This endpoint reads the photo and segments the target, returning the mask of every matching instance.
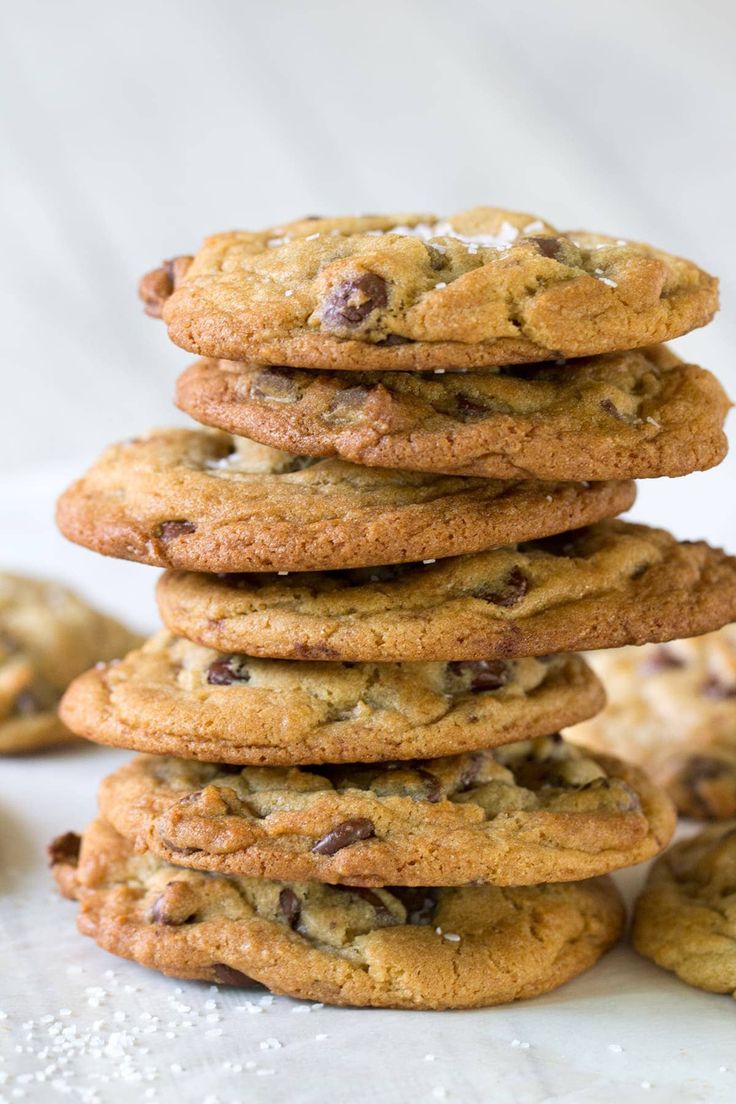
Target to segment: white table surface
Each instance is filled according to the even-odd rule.
[[[694,258],[723,277],[724,308],[716,324],[677,342],[681,353],[715,370],[736,394],[733,235],[736,8],[727,0],[651,0],[598,6],[586,0],[403,1],[285,0],[132,0],[109,6],[97,0],[1,2],[0,70],[3,201],[0,210],[3,388],[0,406],[0,566],[55,575],[145,629],[155,627],[152,569],[104,560],[62,542],[50,522],[53,497],[107,442],[180,417],[169,406],[174,380],[188,358],[168,344],[161,326],[143,317],[134,295],[135,279],[162,257],[190,249],[208,232],[233,226],[262,226],[308,211],[427,209],[444,213],[478,203],[497,203],[540,213],[562,226],[581,225],[651,241]],[[91,748],[0,762],[0,1010],[0,1102],[54,1103],[64,1096],[90,1104],[153,1100],[189,1104],[458,1101],[467,1104],[620,1104],[735,1101],[734,1002],[689,989],[621,946],[587,975],[555,994],[515,1007],[468,1013],[430,1014],[318,1009],[282,999],[248,1005],[248,994],[169,981],[110,957],[74,931],[74,907],[53,893],[42,852],[49,838],[91,817],[97,781],[126,755]],[[736,548],[735,457],[712,473],[643,485],[634,516]],[[638,869],[620,879],[631,892],[640,882]]]

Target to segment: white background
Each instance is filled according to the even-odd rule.
[[[562,228],[581,226],[645,240],[692,258],[722,277],[723,310],[712,326],[676,343],[684,355],[714,370],[736,395],[734,226],[735,8],[726,0],[625,0],[603,6],[589,0],[288,2],[233,0],[130,0],[114,6],[97,0],[4,2],[0,74],[4,105],[0,126],[4,189],[0,213],[3,388],[0,403],[0,564],[56,574],[144,627],[153,627],[152,570],[103,560],[61,542],[49,523],[54,494],[109,441],[180,418],[170,405],[173,382],[188,356],[168,344],[162,325],[145,318],[134,294],[137,278],[163,257],[191,250],[212,230],[266,225],[307,212],[425,209],[442,214],[483,202],[539,213]],[[282,1026],[310,1021],[310,1030],[278,1054],[277,1074],[241,1083],[219,1069],[228,1054],[258,1052],[262,1016],[227,1019],[227,1041],[162,1042],[160,1100],[280,1100],[430,1101],[437,1086],[452,1100],[501,1102],[730,1101],[736,1097],[736,1074],[722,1071],[733,1011],[726,1000],[693,993],[621,950],[589,978],[541,1003],[509,1011],[448,1018],[315,1011],[323,1025],[273,1009]],[[3,1070],[42,1069],[34,1057],[15,1054],[23,1019],[69,1004],[84,1025],[99,1017],[65,969],[73,958],[93,986],[112,962],[73,935],[70,906],[50,902],[38,854],[48,832],[79,826],[93,808],[94,783],[113,758],[90,753],[0,764],[0,858],[4,861],[0,995],[13,1014],[0,1027],[0,1102]],[[735,461],[713,472],[642,486],[636,516],[736,548]],[[166,1007],[171,985],[123,966],[145,995],[112,995],[106,1008]],[[189,1054],[197,1072],[183,1082],[168,1072],[172,1046]],[[118,1082],[97,1090],[103,1104],[137,1090]],[[60,1098],[44,1081],[24,1090],[33,1102]],[[81,1056],[75,1085],[90,1088],[90,1059]],[[444,1056],[428,1073],[424,1050]],[[529,1051],[509,1046],[514,1037],[533,1042]],[[332,1035],[317,1054],[314,1032]],[[606,1048],[626,1038],[621,1055]]]

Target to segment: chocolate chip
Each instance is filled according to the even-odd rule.
[[[166,886],[164,892],[160,894],[152,904],[149,915],[151,921],[168,926],[179,926],[190,923],[195,919],[196,911],[191,911],[191,898],[186,883],[173,881]]]
[[[231,655],[214,660],[207,669],[207,683],[214,685],[230,685],[236,683],[244,684],[250,681],[250,673],[247,668],[247,661],[243,656]]]
[[[54,838],[48,846],[47,851],[50,866],[59,864],[70,865],[76,867],[78,863],[81,846],[81,836],[74,832],[67,832]]]
[[[520,239],[519,244],[524,243],[528,243],[533,244],[542,255],[548,258],[557,260],[562,250],[564,243],[560,238],[552,236],[531,236]]]
[[[454,661],[449,663],[448,667],[452,673],[461,676],[470,675],[470,681],[468,689],[473,692],[490,691],[498,689],[507,685],[511,678],[512,671],[509,664],[501,660],[480,660],[478,661]]]
[[[179,255],[163,262],[163,266],[174,290],[185,276],[194,258],[189,255]]]
[[[457,792],[464,792],[471,788],[480,773],[485,757],[481,754],[477,753],[466,756],[462,764],[457,784]]]
[[[435,271],[439,271],[446,267],[448,263],[448,259],[442,250],[432,245],[426,245],[430,266]]]
[[[685,662],[667,647],[662,646],[657,648],[639,664],[638,669],[640,674],[645,675],[658,673],[664,670],[681,668],[685,666]]]
[[[30,690],[27,689],[20,692],[15,699],[15,711],[18,716],[30,716],[36,714],[40,709],[40,705]]]
[[[577,530],[572,530],[540,539],[529,546],[550,555],[565,557],[579,557],[584,555],[584,542],[589,530],[584,527]],[[527,545],[521,545],[523,550]]]
[[[377,893],[367,887],[363,887],[344,885],[338,885],[333,888],[356,895],[371,905],[375,911],[378,918],[386,920],[394,920],[394,915]]]
[[[529,590],[529,579],[517,565],[509,570],[500,587],[494,590],[483,589],[474,592],[475,596],[497,606],[505,608],[513,608],[521,602]]]
[[[346,327],[356,327],[365,320],[372,311],[386,306],[388,299],[386,280],[374,273],[366,272],[349,279],[333,287],[323,307],[321,321],[324,328],[331,329],[340,329]]]
[[[380,341],[375,343],[379,346],[397,346],[412,343],[412,339],[403,336],[392,332]]]
[[[193,259],[191,256],[179,256],[166,261],[158,268],[144,275],[139,284],[138,293],[144,304],[145,313],[154,318],[160,318],[163,306],[187,271]]]
[[[399,887],[393,886],[386,889],[403,904],[407,912],[407,923],[412,925],[421,924],[427,924],[431,922],[438,902],[438,891],[432,888],[418,887]]]
[[[726,700],[730,698],[736,698],[736,685],[724,683],[716,676],[712,676],[702,685],[701,690],[702,695],[713,700]]]
[[[291,403],[298,401],[299,395],[295,381],[289,369],[285,369],[272,367],[260,369],[253,381],[249,391],[252,398]]]
[[[366,402],[370,396],[371,390],[365,386],[355,386],[346,388],[337,393],[323,416],[323,420],[331,424],[351,424],[363,416]]]
[[[414,770],[422,779],[426,784],[426,791],[425,800],[431,803],[439,802],[443,797],[442,785],[438,777],[430,771],[422,767],[415,767]]]
[[[620,421],[625,421],[625,417],[618,409],[612,400],[608,398],[605,398],[600,401],[600,407],[608,414]]]
[[[215,981],[219,983],[236,987],[250,988],[261,984],[242,972],[225,964],[218,963],[211,966],[215,977]]]
[[[471,399],[467,396],[463,394],[458,394],[455,399],[455,404],[458,415],[468,419],[479,417],[486,417],[489,413],[489,408]]]
[[[301,914],[301,904],[299,899],[294,891],[287,887],[280,891],[279,898],[279,909],[292,930],[296,928]]]
[[[312,853],[330,856],[347,847],[357,842],[374,836],[375,830],[373,822],[367,818],[353,818],[339,824],[318,841],[312,848]]]
[[[167,849],[176,854],[186,857],[196,853],[200,853],[202,850],[201,848],[187,847],[181,847],[174,844],[173,842],[166,838],[162,837],[161,842]],[[180,805],[185,803],[187,799],[182,799],[178,804]],[[198,792],[196,796],[199,797],[200,793]],[[195,795],[189,795],[190,797]]]
[[[185,534],[196,532],[196,525],[192,522],[187,520],[163,521],[158,528],[158,535],[160,539],[168,541],[179,537]]]

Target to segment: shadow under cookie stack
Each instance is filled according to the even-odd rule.
[[[717,306],[716,282],[691,263],[641,245],[590,233],[562,233],[532,216],[484,207],[440,223],[428,216],[310,219],[262,232],[221,234],[145,277],[140,288],[149,314],[164,318],[173,341],[203,357],[179,379],[177,404],[207,428],[160,430],[112,448],[59,500],[58,523],[67,537],[101,553],[164,567],[157,594],[166,630],[119,662],[99,665],[73,682],[63,701],[63,719],[77,735],[144,753],[102,781],[99,817],[80,838],[69,832],[51,845],[55,875],[62,891],[80,901],[79,927],[109,951],[180,978],[269,986],[274,992],[332,1003],[422,1009],[484,1006],[547,992],[593,964],[621,934],[624,908],[607,874],[657,854],[671,838],[675,817],[670,801],[639,769],[565,741],[558,731],[593,716],[603,706],[603,688],[577,651],[697,635],[736,618],[736,561],[702,543],[679,543],[666,532],[613,519],[633,504],[635,477],[674,476],[715,465],[724,457],[727,399],[715,378],[657,343],[709,322]]]

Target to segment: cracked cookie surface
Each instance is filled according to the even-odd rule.
[[[529,997],[552,990],[594,964],[620,935],[625,913],[618,893],[607,878],[558,885],[506,888],[486,886],[429,890],[340,888],[312,882],[279,882],[202,873],[172,866],[149,853],[137,854],[108,824],[98,819],[87,829],[82,840],[70,833],[51,844],[52,871],[63,894],[79,900],[78,928],[108,951],[174,977],[243,986],[261,983],[277,993],[331,1004],[422,1009],[481,1007]]]
[[[678,542],[666,531],[622,521],[607,521],[547,539],[441,561],[344,572],[294,574],[281,578],[250,574],[219,577],[189,573],[167,573],[157,585],[161,617],[173,631],[223,651],[237,651],[295,659],[402,660],[483,659],[619,646],[707,632],[736,617],[736,559],[702,542]]]
[[[661,967],[675,973],[688,984],[715,993],[728,993],[736,998],[736,822],[708,826],[696,836],[676,844],[655,862],[646,885],[636,904],[633,927],[633,943],[639,953],[651,959]]]
[[[163,632],[118,663],[96,667],[75,680],[63,699],[62,713],[71,730],[92,740],[136,750],[213,762],[279,765],[350,762],[437,757],[547,734],[593,714],[604,704],[601,686],[580,657],[563,655],[545,659],[417,664],[292,663],[219,653]]]
[[[0,753],[22,753],[69,741],[74,737],[58,717],[57,708],[63,692],[71,680],[94,662],[120,656],[141,642],[139,637],[112,618],[97,611],[74,592],[56,582],[0,572]]]
[[[245,571],[318,570],[446,556],[558,532],[626,510],[636,497],[633,483],[618,481],[595,483],[508,481],[367,468],[335,460],[300,458],[213,430],[163,430],[108,449],[86,475],[63,494],[57,508],[57,524],[67,538],[104,554],[156,565],[212,572]]]
[[[671,802],[641,772],[611,757],[589,754],[554,735],[459,756],[404,762],[297,768],[249,767],[240,769],[173,758],[139,757],[104,780],[99,795],[101,814],[132,843],[180,866],[257,877],[299,879],[364,886],[497,884],[522,885],[575,880],[603,874],[650,858],[667,844],[675,826]]]
[[[330,373],[209,360],[196,363],[179,378],[176,403],[196,420],[297,454],[338,457],[358,464],[500,478],[583,479],[637,478],[681,475],[720,463],[728,448],[722,426],[730,403],[716,377],[694,365],[683,363],[664,346],[573,361],[563,368],[550,364],[463,373]]]
[[[670,793],[681,814],[700,819],[726,819],[736,816],[736,625],[731,624],[718,631],[691,639],[673,641],[665,646],[646,646],[592,655],[589,660],[609,690],[609,703],[603,712],[569,732],[572,738],[599,750],[617,754],[644,767],[653,779]]]
[[[582,356],[633,348],[673,338],[709,321],[718,306],[717,281],[692,263],[642,244],[584,231],[559,232],[536,216],[481,206],[439,221],[435,215],[374,215],[354,218],[308,219],[258,232],[237,231],[210,236],[194,259],[182,256],[143,277],[139,290],[149,314],[163,317],[173,342],[208,357],[300,367],[369,370],[464,368]]]

